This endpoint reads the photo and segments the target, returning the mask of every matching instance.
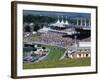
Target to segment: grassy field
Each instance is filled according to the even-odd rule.
[[[69,67],[82,66],[88,66],[92,63],[91,62],[90,58],[79,58],[77,59],[66,59],[62,60],[48,61],[42,61],[38,63],[24,63],[23,67],[24,69],[28,69],[41,68],[51,68],[56,67],[54,68],[59,67]]]
[[[45,47],[49,49],[49,53],[47,57],[40,62],[36,63],[23,63],[23,69],[27,69],[42,68],[46,68],[61,67],[67,67],[82,66],[87,66],[91,64],[90,62],[91,62],[90,58],[86,58],[72,59],[67,59],[59,60],[62,55],[63,57],[63,55],[65,51],[65,49],[60,47],[53,46],[47,45],[42,45],[42,47]]]
[[[52,61],[59,60],[62,55],[63,57],[63,55],[65,51],[65,49],[60,47],[47,45],[42,45],[45,47],[49,49],[49,54],[48,55],[44,60],[48,61]]]

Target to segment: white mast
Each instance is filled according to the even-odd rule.
[[[79,19],[77,17],[77,25],[79,25],[79,21],[78,23]]]
[[[89,28],[91,25],[91,20],[89,18]]]
[[[86,24],[87,20],[85,18],[85,26],[87,26],[87,22]]]
[[[81,27],[83,25],[82,21],[83,23],[82,17],[81,19],[81,25],[80,23]]]

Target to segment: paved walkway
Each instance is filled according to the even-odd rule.
[[[64,59],[66,55],[67,51],[68,50],[66,50],[63,55],[64,56],[61,56],[60,60]]]

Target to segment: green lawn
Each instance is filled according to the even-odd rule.
[[[49,54],[48,55],[44,60],[48,61],[52,61],[59,60],[62,55],[63,57],[63,55],[65,51],[65,49],[60,47],[47,45],[42,45],[45,47],[49,49]]]
[[[24,63],[23,67],[24,69],[28,69],[41,68],[51,68],[56,67],[54,68],[59,67],[69,67],[82,66],[89,66],[91,63],[91,59],[89,58],[80,58],[78,59],[67,59],[61,60],[57,60],[53,61],[55,60],[51,61],[45,61],[47,60],[43,61],[42,61],[38,63]]]
[[[40,62],[36,63],[23,63],[23,69],[27,69],[42,68],[46,68],[61,67],[67,67],[82,66],[89,66],[91,63],[90,64],[91,60],[90,58],[86,58],[72,59],[67,58],[62,60],[59,60],[62,55],[64,54],[65,50],[64,48],[54,46],[46,45],[42,45],[42,47],[45,47],[49,49],[49,52],[46,58]]]

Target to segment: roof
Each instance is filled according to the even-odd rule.
[[[79,45],[79,47],[91,47],[91,42],[89,41],[90,42],[83,41],[78,43]]]

